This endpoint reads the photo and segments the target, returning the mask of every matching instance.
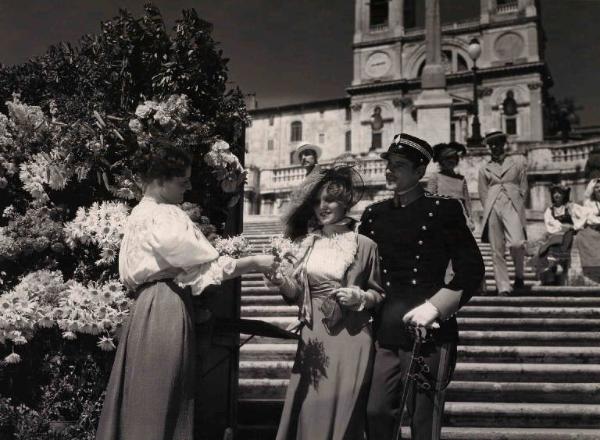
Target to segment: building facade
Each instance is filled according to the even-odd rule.
[[[353,41],[353,79],[347,90],[347,96],[340,99],[269,108],[251,109],[252,124],[246,130],[246,163],[252,170],[252,183],[246,197],[247,213],[278,214],[283,209],[290,190],[303,179],[303,170],[294,163],[293,152],[300,143],[311,142],[323,148],[322,163],[350,154],[369,163],[371,171],[377,167],[374,163],[380,150],[386,149],[395,133],[406,132],[428,138],[428,134],[419,118],[424,109],[418,105],[421,91],[421,74],[425,65],[427,43],[424,28],[416,28],[416,0],[355,0],[355,29]],[[496,127],[507,132],[512,145],[540,143],[544,137],[544,99],[547,90],[552,84],[544,58],[544,40],[537,0],[482,0],[477,19],[443,25],[441,31],[441,53],[446,75],[446,92],[450,96],[445,141],[453,140],[464,143],[471,134],[473,95],[473,62],[467,50],[470,42],[476,38],[482,47],[481,55],[476,61],[478,72],[478,107],[482,133]],[[382,188],[384,183],[381,179],[372,185]]]

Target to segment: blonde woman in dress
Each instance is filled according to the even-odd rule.
[[[347,212],[359,199],[355,173],[351,168],[345,167],[321,172],[305,185],[304,194],[290,210],[286,222],[286,236],[301,243],[294,273],[277,280],[284,298],[299,305],[300,333],[301,337],[293,366],[276,440],[363,440],[365,433],[366,405],[374,352],[371,325],[371,311],[382,299],[378,254],[376,244],[370,239],[354,232],[354,220],[347,217]]]
[[[194,328],[192,312],[192,295],[199,295],[208,286],[240,275],[251,270],[267,271],[273,263],[273,258],[268,256],[255,256],[235,260],[227,257],[221,257],[186,214],[176,205],[182,202],[184,193],[190,189],[191,160],[184,152],[169,145],[161,144],[155,153],[140,158],[140,173],[145,185],[144,197],[132,211],[126,224],[119,257],[119,272],[122,281],[134,295],[135,302],[128,321],[121,335],[96,436],[96,440],[189,440],[193,438],[195,355]]]

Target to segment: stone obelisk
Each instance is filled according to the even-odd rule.
[[[426,61],[421,78],[422,90],[415,103],[417,110],[417,122],[419,135],[431,144],[450,141],[450,111],[452,100],[446,89],[445,69],[442,63],[441,36],[440,11],[439,0],[426,0],[426,27],[425,31],[426,45]]]

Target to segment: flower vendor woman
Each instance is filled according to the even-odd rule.
[[[152,440],[188,440],[193,438],[195,350],[191,295],[198,295],[208,286],[253,270],[265,271],[272,268],[273,256],[244,257],[236,260],[229,257],[221,257],[186,214],[176,205],[182,202],[184,193],[190,189],[191,161],[187,154],[163,141],[150,152],[139,156],[139,172],[145,185],[143,198],[132,211],[127,221],[119,255],[119,271],[122,282],[134,293],[135,301],[130,318],[123,330],[118,347],[96,436],[97,440],[137,439]]]
[[[303,194],[296,198],[288,213],[286,224],[288,237],[300,242],[295,270],[279,281],[284,298],[300,306],[301,336],[287,391],[276,440],[342,440],[363,439],[365,434],[366,406],[374,349],[372,336],[370,311],[382,298],[377,247],[372,240],[353,231],[354,221],[345,215],[360,197],[360,176],[348,166],[312,174],[304,184]]]
[[[544,214],[544,222],[547,233],[546,239],[539,248],[537,256],[533,260],[537,271],[538,277],[543,284],[560,284],[564,274],[568,268],[572,244],[575,231],[573,221],[573,205],[570,201],[570,188],[562,185],[553,185],[550,189],[552,205],[547,208]]]

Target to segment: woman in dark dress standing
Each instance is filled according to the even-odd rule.
[[[201,294],[205,287],[253,270],[265,271],[271,269],[273,256],[256,256],[237,259],[221,257],[178,204],[182,202],[184,193],[190,189],[191,159],[182,151],[163,142],[155,152],[140,159],[140,174],[145,185],[144,196],[127,219],[119,256],[120,279],[134,295],[135,302],[128,321],[123,329],[116,354],[96,436],[96,440],[191,440],[193,436],[195,349],[191,296]]]

